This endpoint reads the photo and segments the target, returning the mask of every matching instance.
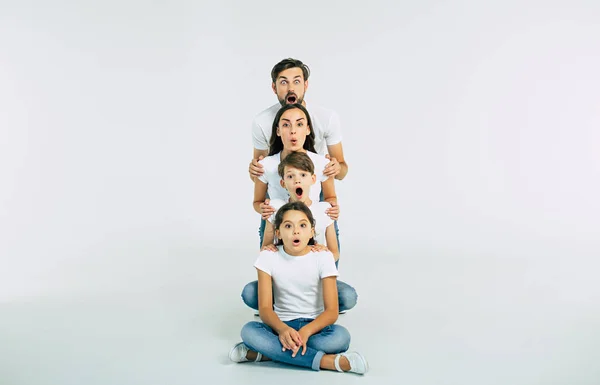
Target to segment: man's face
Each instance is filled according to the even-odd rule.
[[[272,84],[272,88],[282,106],[287,104],[302,103],[304,98],[305,93],[308,86],[308,81],[304,81],[302,69],[297,67],[294,67],[280,72],[277,77],[275,83]]]
[[[309,198],[310,187],[316,182],[316,175],[312,174],[307,171],[301,170],[287,165],[284,169],[284,176],[280,183],[289,193],[291,201],[297,201],[306,202]]]
[[[304,144],[307,136],[310,135],[310,129],[305,115],[303,111],[297,108],[292,108],[292,109],[285,111],[282,115],[279,121],[276,134],[281,137],[284,148],[289,151],[296,151],[303,150]]]
[[[307,217],[303,212],[295,210],[289,210],[284,214],[282,222],[279,229],[275,231],[277,238],[283,241],[286,252],[291,255],[295,255],[304,251],[308,244],[310,238],[314,237],[314,231]]]

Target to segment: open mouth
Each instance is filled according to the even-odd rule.
[[[300,240],[298,239],[294,239],[292,243],[293,243],[294,246],[299,246],[300,244]]]
[[[295,191],[296,195],[298,198],[302,197],[303,193],[303,189],[301,187],[297,187]]]
[[[294,95],[288,95],[286,99],[287,103],[292,104],[296,103],[297,99],[298,98]]]

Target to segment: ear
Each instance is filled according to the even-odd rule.
[[[276,230],[275,231],[275,235],[277,239],[281,239],[280,235],[280,231],[278,229]]]
[[[277,94],[276,87],[276,85],[274,81],[272,84],[272,89],[275,94]]]
[[[283,179],[280,179],[280,183],[281,187],[285,189],[285,183]]]
[[[309,81],[307,80],[305,80],[304,84],[305,90],[304,90],[306,93],[306,89],[307,91],[309,85]]]
[[[316,174],[312,174],[311,180],[312,178],[312,184],[315,184],[316,182]]]
[[[281,135],[280,134],[280,130],[278,126],[276,130],[276,135],[280,137]]]

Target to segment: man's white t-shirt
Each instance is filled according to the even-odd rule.
[[[325,234],[327,227],[335,222],[326,214],[326,210],[332,207],[329,202],[317,202],[313,201],[309,207],[315,220],[315,239],[318,244],[326,245],[326,241]],[[270,205],[276,210],[268,220],[269,222],[274,223],[276,212],[288,201],[278,200],[270,200]],[[276,236],[273,243],[277,242]]]
[[[264,173],[257,178],[262,182],[268,185],[267,192],[270,199],[279,199],[287,202],[290,196],[287,190],[281,186],[280,181],[282,179],[278,172],[278,167],[281,160],[281,152],[265,158],[258,162],[263,165]],[[325,181],[329,178],[323,174],[325,167],[330,161],[322,155],[317,154],[307,151],[307,154],[311,159],[314,165],[314,169],[316,177],[316,183],[310,187],[310,199],[314,202],[320,202],[321,182]]]
[[[258,269],[266,273],[272,277],[274,300],[274,311],[282,321],[288,321],[300,318],[307,318],[314,319],[324,311],[323,293],[321,279],[332,276],[338,276],[333,256],[329,251],[315,252],[311,251],[304,256],[291,256],[284,251],[283,246],[278,246],[278,252],[267,250],[262,251],[254,265]]]
[[[334,111],[315,105],[307,105],[307,110],[309,113],[313,127],[311,127],[315,135],[315,149],[318,154],[324,155],[328,153],[327,146],[337,144],[342,141],[342,135],[340,123],[338,115]],[[254,119],[252,126],[252,135],[254,148],[260,150],[268,150],[274,121],[276,114],[282,106],[278,103],[259,113]]]

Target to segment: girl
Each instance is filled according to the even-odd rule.
[[[278,172],[278,165],[287,155],[294,151],[305,152],[312,160],[316,171],[317,183],[311,188],[310,199],[315,202],[324,201],[331,203],[332,207],[326,212],[332,219],[337,220],[339,213],[339,209],[335,192],[334,179],[324,175],[323,171],[329,162],[327,158],[315,153],[314,142],[314,133],[311,129],[312,125],[308,111],[300,104],[292,104],[284,106],[278,111],[273,124],[268,157],[260,161],[265,171],[255,182],[253,207],[262,217],[260,234],[260,243],[262,247],[265,223],[264,219],[270,217],[275,211],[266,199],[268,194],[269,199],[279,199],[287,202],[290,198],[286,189],[279,184],[281,178]],[[319,199],[322,191],[323,199]]]
[[[350,334],[344,327],[334,324],[338,316],[338,307],[336,281],[338,273],[331,253],[327,251],[313,252],[311,245],[314,241],[314,219],[309,208],[303,202],[290,202],[281,207],[276,214],[274,224],[278,241],[278,251],[265,250],[260,253],[255,265],[258,273],[259,301],[259,311],[262,322],[249,322],[241,330],[242,341],[234,346],[229,354],[231,361],[238,362],[272,360],[315,370],[324,369],[363,374],[368,371],[368,363],[362,355],[356,352],[345,353],[350,345]]]

